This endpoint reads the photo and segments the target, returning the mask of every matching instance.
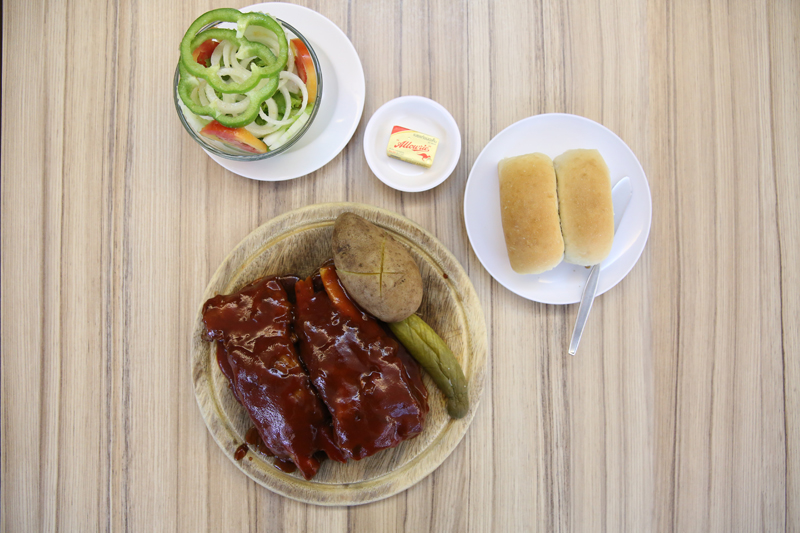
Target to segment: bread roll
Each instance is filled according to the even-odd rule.
[[[537,274],[551,269],[561,262],[565,250],[559,223],[558,204],[556,193],[556,179],[552,161],[546,154],[534,153],[503,159],[498,165],[502,224],[511,265],[514,271],[521,274]]]
[[[572,149],[555,158],[554,164],[558,185],[559,211],[565,251],[564,261],[579,265],[588,266],[600,263],[610,254],[614,236],[614,219],[610,180],[608,167],[599,152],[593,149]]]

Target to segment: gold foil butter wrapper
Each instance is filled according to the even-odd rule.
[[[392,131],[387,149],[387,155],[394,158],[428,168],[432,166],[439,140],[435,137],[399,126],[394,126]]]

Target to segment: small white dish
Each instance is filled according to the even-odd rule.
[[[323,15],[306,7],[285,3],[272,2],[257,4],[241,8],[242,12],[261,11],[281,19],[294,26],[310,41],[321,64],[323,83],[322,100],[318,114],[310,128],[296,144],[284,153],[273,158],[250,162],[234,161],[205,152],[215,161],[228,170],[246,178],[262,181],[282,181],[301,177],[317,170],[329,162],[340,153],[354,134],[362,115],[365,98],[365,81],[363,69],[359,56],[349,39],[339,27]]]
[[[364,151],[367,162],[372,171],[383,183],[397,190],[408,192],[418,192],[428,190],[442,183],[450,176],[458,161],[461,150],[461,138],[459,128],[451,114],[440,104],[427,98],[418,96],[403,96],[392,100],[380,107],[372,116],[366,128],[364,138]],[[432,166],[427,168],[389,157],[386,151],[393,126],[400,126],[439,138],[439,142]]]
[[[572,148],[597,148],[610,169],[612,186],[626,175],[631,179],[631,199],[617,230],[609,257],[602,263],[597,295],[604,293],[621,281],[638,261],[648,238],[651,224],[652,206],[649,185],[639,161],[624,141],[607,128],[587,118],[566,114],[543,114],[524,119],[508,127],[493,138],[477,158],[470,173],[465,191],[464,208],[466,229],[473,249],[486,270],[503,286],[524,298],[547,304],[570,304],[579,302],[589,269],[563,262],[550,271],[537,275],[522,275],[513,271],[508,258],[501,220],[497,164],[502,158],[539,151],[553,158]]]

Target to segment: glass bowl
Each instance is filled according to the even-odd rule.
[[[201,135],[198,130],[190,124],[191,118],[187,119],[183,110],[191,113],[184,105],[180,98],[178,91],[178,85],[180,78],[180,69],[177,65],[174,76],[173,90],[174,102],[179,119],[190,136],[205,150],[221,157],[237,161],[254,161],[266,159],[277,156],[291,148],[308,130],[316,117],[322,100],[323,82],[322,73],[318,57],[309,41],[291,25],[279,19],[275,18],[289,33],[286,40],[291,40],[293,36],[299,38],[306,46],[313,60],[317,81],[317,93],[309,119],[300,130],[289,140],[275,150],[270,150],[265,153],[252,153],[237,149]]]

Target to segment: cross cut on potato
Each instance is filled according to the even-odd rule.
[[[406,318],[417,310],[422,300],[422,281],[419,269],[407,249],[379,227],[353,213],[343,213],[337,219],[334,226],[332,242],[334,261],[339,277],[351,297],[366,311],[385,322],[397,322]]]

